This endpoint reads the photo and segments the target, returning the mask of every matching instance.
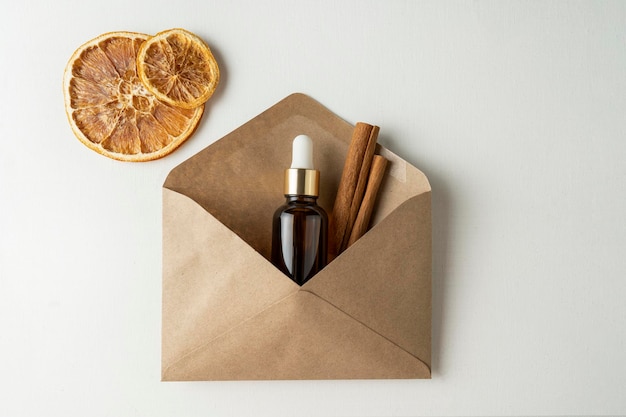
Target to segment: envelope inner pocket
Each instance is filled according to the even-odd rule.
[[[271,255],[271,223],[274,212],[285,200],[283,193],[284,169],[290,165],[292,140],[296,135],[305,134],[311,137],[315,142],[314,162],[321,175],[319,205],[331,214],[337,188],[342,172],[349,143],[354,127],[308,97],[295,93],[200,152],[177,167],[168,175],[164,187],[178,192],[191,198],[268,260]],[[383,153],[390,161],[388,172],[379,192],[379,203],[374,214],[372,224],[378,222],[410,196],[430,188],[424,175],[384,148],[379,147],[379,153]]]

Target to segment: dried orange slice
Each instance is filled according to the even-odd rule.
[[[202,39],[187,30],[177,28],[161,32],[143,43],[138,53],[137,60],[138,73],[145,87],[161,100],[175,106],[191,109],[204,104],[213,94],[219,82],[220,74],[218,65],[210,49]]]
[[[146,161],[160,158],[170,153],[186,140],[193,133],[204,111],[204,105],[191,109],[184,109],[170,105],[158,99],[142,84],[137,72],[136,57],[141,44],[151,37],[144,34],[128,32],[110,32],[99,36],[84,44],[75,51],[66,66],[63,85],[66,111],[73,132],[82,143],[101,154],[114,159],[126,161]]]

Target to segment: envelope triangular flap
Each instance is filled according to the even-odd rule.
[[[428,368],[409,354],[312,294],[305,291],[300,291],[288,297],[220,337],[186,356],[164,371],[164,380],[246,380],[269,379],[308,379],[423,378],[429,375]]]
[[[248,245],[191,199],[174,191],[163,189],[163,277],[162,314],[163,319],[162,364],[164,369],[186,354],[253,316],[287,295],[298,291],[299,286],[287,278]]]
[[[431,355],[431,196],[429,191],[411,198],[402,204],[301,288],[314,293],[416,357],[430,367]]]

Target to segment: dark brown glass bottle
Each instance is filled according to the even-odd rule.
[[[327,265],[328,218],[324,209],[317,204],[317,200],[319,193],[319,171],[313,169],[312,158],[312,143],[308,137],[301,135],[294,139],[293,148],[294,155],[291,168],[285,170],[284,194],[286,198],[286,203],[277,209],[273,217],[272,249],[271,260],[273,264],[298,284],[302,285]]]
[[[273,222],[272,263],[301,286],[304,283],[323,268],[327,262],[327,239],[328,221],[326,212],[316,203],[317,197],[300,195],[287,196],[287,202],[275,212]]]

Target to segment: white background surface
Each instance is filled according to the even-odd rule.
[[[394,1],[122,1],[92,2],[40,1],[4,3],[0,17],[0,93],[0,416],[286,416],[541,415],[626,414],[626,2],[456,2],[450,3]],[[380,142],[425,172],[433,187],[434,231],[433,379],[429,381],[346,381],[160,383],[161,186],[170,169],[294,91],[308,94],[351,123],[365,121],[381,126]],[[197,132],[182,148],[162,160],[141,164],[116,163],[89,150],[74,138],[64,113],[61,80],[66,62],[76,47],[105,31],[124,30],[152,33],[179,26],[201,35],[212,47],[221,65],[223,80]]]

